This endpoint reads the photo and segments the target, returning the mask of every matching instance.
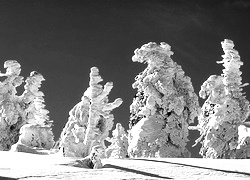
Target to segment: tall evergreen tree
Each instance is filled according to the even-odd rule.
[[[34,71],[30,73],[30,75],[25,81],[26,83],[24,87],[25,90],[21,96],[22,101],[21,102],[23,109],[26,124],[21,128],[19,140],[17,144],[22,144],[31,148],[35,147],[40,148],[51,149],[55,143],[53,134],[52,129],[52,125],[53,121],[49,119],[48,115],[49,111],[45,107],[44,100],[43,96],[44,96],[43,92],[39,90],[41,83],[45,80],[41,74],[35,71]],[[15,149],[15,151],[20,151],[17,149]],[[15,148],[18,148],[16,145]],[[11,149],[14,150],[14,148]]]
[[[16,88],[21,85],[23,81],[23,77],[19,75],[21,71],[21,66],[17,61],[13,60],[9,60],[4,63],[4,68],[6,68],[6,72],[4,73],[0,73],[0,77],[5,78],[1,83],[0,81],[0,150],[10,150],[11,146],[17,142],[19,137],[19,133],[20,129],[25,122],[25,120],[21,105],[20,104],[20,97],[16,95],[17,91]]]
[[[122,104],[122,99],[118,98],[113,102],[109,104],[108,95],[113,87],[113,82],[108,82],[103,86],[99,84],[102,80],[97,67],[91,67],[89,87],[85,92],[80,103],[79,103],[70,111],[70,115],[69,120],[65,126],[61,135],[61,139],[59,147],[63,150],[65,156],[78,157],[85,157],[89,155],[91,151],[93,146],[99,145],[105,148],[104,140],[108,137],[109,133],[113,126],[113,121],[114,117],[111,113],[112,110],[118,107]]]
[[[188,76],[185,76],[181,66],[172,60],[170,56],[173,55],[169,45],[165,43],[158,45],[155,43],[149,43],[144,45],[139,49],[135,49],[135,54],[132,59],[134,62],[147,63],[146,69],[138,75],[136,76],[133,88],[138,91],[130,107],[130,128],[128,137],[129,145],[128,151],[130,156],[135,157],[190,157],[190,153],[186,148],[186,144],[188,141],[188,125],[193,122],[194,118],[198,115],[199,107],[198,98],[194,91],[191,80]]]
[[[209,77],[207,81],[204,82],[199,93],[200,97],[204,98],[208,97],[203,106],[202,107],[202,112],[198,118],[199,122],[198,126],[197,126],[200,131],[201,135],[197,140],[196,143],[202,141],[202,145],[200,153],[204,158],[237,158],[236,154],[238,143],[238,130],[239,126],[245,122],[249,115],[250,111],[249,102],[243,94],[241,88],[249,84],[242,84],[241,80],[242,82],[240,67],[244,64],[240,59],[239,53],[234,48],[234,43],[230,40],[226,39],[221,43],[224,52],[223,59],[224,60],[216,62],[219,64],[222,63],[224,67],[222,76],[213,75]]]

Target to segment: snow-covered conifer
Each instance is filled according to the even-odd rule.
[[[132,87],[138,91],[130,107],[130,128],[128,136],[129,145],[128,152],[130,156],[135,157],[190,157],[190,153],[186,148],[186,144],[188,140],[188,125],[193,122],[194,118],[198,115],[199,107],[198,98],[194,91],[191,80],[188,76],[185,76],[181,66],[172,60],[170,56],[173,55],[169,45],[165,43],[158,45],[155,43],[149,43],[144,45],[139,49],[135,49],[135,54],[132,59],[134,62],[147,63],[147,68],[136,77]]]
[[[84,157],[84,143],[83,143],[85,136],[88,121],[90,101],[88,97],[84,96],[82,96],[81,101],[74,106],[70,111],[68,120],[61,134],[59,142],[59,147],[63,152],[65,157]]]
[[[104,85],[104,87],[99,83],[103,80],[99,74],[99,70],[95,67],[91,67],[89,87],[85,92],[80,103],[79,103],[70,111],[70,115],[69,120],[66,125],[62,132],[61,137],[60,147],[63,151],[65,156],[78,157],[85,157],[89,155],[93,146],[100,145],[105,149],[104,141],[108,136],[110,130],[112,129],[114,116],[110,114],[113,109],[120,106],[122,102],[121,98],[116,99],[113,103],[108,103],[108,95],[113,87],[113,83],[109,82]]]
[[[22,95],[22,101],[25,107],[25,111],[26,119],[27,123],[32,124],[37,124],[43,126],[51,126],[53,122],[49,120],[49,116],[48,115],[49,111],[45,109],[44,99],[43,97],[44,95],[42,91],[38,91],[41,86],[41,82],[45,80],[43,76],[39,73],[35,71],[34,71],[32,72],[31,72],[29,77],[25,80],[26,83],[24,87],[25,91]]]
[[[13,144],[14,144],[18,141],[20,128],[25,122],[24,118],[20,104],[20,98],[15,94],[17,93],[16,88],[17,87],[21,85],[23,81],[23,77],[19,75],[21,71],[21,67],[19,63],[17,61],[13,60],[9,60],[4,63],[4,68],[6,68],[6,73],[0,73],[0,77],[5,77],[5,79],[1,82],[0,83],[0,150],[9,150]]]
[[[238,129],[241,124],[245,122],[248,117],[250,112],[249,105],[249,101],[243,95],[242,88],[248,84],[242,84],[241,79],[242,81],[240,67],[244,64],[240,59],[239,53],[234,48],[234,43],[230,40],[226,39],[221,43],[225,55],[222,55],[223,59],[222,61],[218,61],[217,63],[222,63],[225,69],[223,69],[223,74],[220,76],[213,75],[209,77],[207,81],[205,81],[201,87],[200,93],[200,97],[204,98],[208,97],[203,106],[202,107],[202,112],[198,118],[199,122],[198,126],[198,130],[200,130],[201,136],[196,141],[196,143],[202,141],[202,146],[200,152],[201,155],[206,158],[237,158],[237,147],[240,148],[238,144]]]
[[[52,128],[51,128],[53,121],[50,120],[48,115],[49,111],[45,107],[44,100],[43,96],[44,96],[43,92],[39,91],[39,89],[41,86],[41,82],[45,80],[41,74],[36,71],[31,72],[29,77],[27,77],[25,86],[24,87],[25,91],[23,93],[21,97],[22,101],[21,102],[25,118],[26,125],[23,126],[20,131],[20,135],[19,139],[18,144],[20,143],[32,148],[40,148],[51,149],[54,144],[54,137],[52,132]],[[18,149],[12,149],[14,151],[18,151]],[[19,146],[14,146],[17,147]]]
[[[128,147],[128,139],[127,134],[124,129],[120,123],[118,123],[117,122],[116,127],[112,132],[112,138],[107,138],[106,140],[111,143],[106,150],[106,157],[109,158],[124,158],[128,157],[128,151],[127,153]]]

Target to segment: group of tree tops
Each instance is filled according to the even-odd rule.
[[[70,112],[68,120],[62,132],[59,140],[55,144],[51,127],[53,122],[49,119],[48,112],[45,108],[43,94],[39,89],[44,79],[42,75],[36,72],[32,72],[25,82],[23,95],[17,96],[16,88],[23,83],[23,77],[19,76],[21,70],[20,65],[17,61],[9,60],[5,62],[6,73],[0,73],[4,80],[0,81],[0,150],[23,151],[23,152],[40,153],[45,149],[52,153],[59,153],[68,157],[94,157],[93,146],[97,153],[97,147],[104,150],[103,157],[123,158],[130,157],[191,157],[191,153],[187,150],[186,146],[190,129],[200,130],[200,136],[195,143],[202,143],[200,154],[205,158],[250,158],[250,131],[245,125],[250,112],[250,106],[241,88],[249,84],[242,84],[240,67],[243,63],[231,40],[225,39],[222,43],[222,47],[225,54],[222,61],[216,63],[223,63],[224,69],[222,75],[212,75],[204,82],[199,93],[200,97],[206,100],[202,107],[199,106],[198,97],[194,91],[190,77],[186,76],[180,65],[173,61],[170,56],[174,54],[167,43],[155,44],[150,42],[135,50],[135,54],[132,58],[133,62],[147,63],[147,68],[136,77],[132,88],[137,89],[137,93],[130,107],[130,114],[129,129],[127,133],[119,122],[109,138],[109,133],[113,126],[114,117],[111,111],[122,104],[121,98],[109,103],[108,96],[113,86],[113,82],[108,82],[104,86],[99,83],[103,81],[96,66],[91,68],[89,86],[83,95],[80,102],[76,104]],[[189,126],[198,116],[198,125],[194,127]],[[107,140],[110,145],[104,144]]]
[[[5,73],[0,73],[0,77],[5,80],[0,82],[0,150],[8,150],[17,148],[21,144],[25,144],[26,146],[49,149],[53,147],[54,141],[54,137],[52,131],[51,126],[53,122],[49,120],[49,116],[48,115],[49,111],[45,109],[43,94],[39,89],[41,85],[41,83],[44,79],[42,75],[34,71],[30,73],[30,76],[26,78],[24,88],[24,92],[18,97],[16,88],[22,84],[24,80],[22,76],[20,76],[21,68],[20,64],[14,60],[9,60],[4,63],[4,68],[7,68]]]

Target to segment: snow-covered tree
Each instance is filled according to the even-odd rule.
[[[198,97],[194,92],[190,77],[184,75],[184,72],[180,66],[169,57],[174,53],[170,49],[169,45],[165,43],[158,45],[155,43],[149,43],[144,45],[139,49],[135,49],[135,54],[132,59],[134,62],[147,63],[147,68],[136,77],[133,86],[138,91],[130,107],[130,128],[128,136],[129,145],[128,150],[129,155],[133,157],[190,157],[190,153],[186,148],[186,144],[188,141],[188,125],[193,122],[194,118],[198,115],[199,109]]]
[[[106,150],[106,157],[109,158],[124,158],[128,157],[128,151],[127,153],[128,147],[128,139],[127,134],[124,129],[120,123],[118,123],[117,122],[116,127],[112,132],[112,138],[107,138],[106,140],[111,143]]]
[[[22,127],[20,133],[21,134],[19,138],[18,145],[20,143],[32,148],[34,147],[39,148],[51,149],[54,144],[54,137],[52,132],[52,128],[51,128],[53,121],[50,120],[48,115],[49,111],[45,107],[44,100],[43,96],[44,96],[43,92],[39,91],[39,89],[41,86],[41,82],[45,80],[43,76],[39,73],[34,71],[30,73],[30,75],[25,81],[26,83],[24,87],[25,91],[23,93],[21,97],[22,101],[21,101],[25,118],[25,122],[28,123]],[[14,150],[18,151],[18,149]],[[14,146],[17,147],[19,146]]]
[[[105,149],[104,141],[108,136],[110,130],[112,129],[114,116],[110,114],[113,109],[120,106],[122,102],[121,98],[116,99],[113,103],[108,103],[108,95],[113,87],[113,83],[109,82],[102,86],[99,82],[103,81],[99,73],[98,67],[91,67],[89,87],[85,92],[81,100],[70,112],[70,116],[68,121],[61,135],[61,139],[59,147],[63,150],[65,156],[78,157],[85,157],[89,155],[93,146],[98,145],[102,146]]]
[[[220,76],[213,75],[209,77],[207,81],[204,82],[199,93],[200,97],[204,99],[208,97],[203,106],[202,107],[202,112],[198,118],[199,123],[197,127],[201,134],[200,138],[196,139],[196,143],[202,141],[202,145],[200,153],[204,158],[237,158],[236,152],[238,145],[238,127],[247,120],[250,112],[249,105],[249,101],[244,97],[241,88],[249,84],[242,84],[241,79],[242,81],[240,67],[244,64],[240,59],[239,53],[234,48],[234,43],[230,40],[226,39],[221,43],[225,55],[222,55],[223,59],[222,61],[218,61],[217,63],[222,63],[225,69],[223,69],[223,74]]]
[[[84,143],[83,143],[85,136],[88,120],[89,114],[89,110],[90,102],[88,97],[83,96],[80,102],[75,105],[70,111],[68,120],[61,134],[59,141],[59,145],[58,145],[61,150],[63,150],[65,156],[70,157],[84,157],[83,152],[84,154]]]
[[[20,98],[15,94],[17,93],[16,88],[17,87],[21,85],[23,81],[23,77],[19,75],[21,71],[21,67],[19,63],[17,61],[13,60],[9,60],[4,63],[4,68],[6,68],[6,73],[0,73],[0,77],[6,78],[1,82],[0,83],[0,150],[9,150],[13,144],[14,144],[18,141],[20,129],[25,122],[24,117],[22,110],[22,108],[20,105]]]
[[[27,148],[29,153],[30,149],[39,149],[37,150],[44,149],[49,150],[53,147],[54,143],[54,136],[51,127],[47,126],[42,126],[38,124],[26,124],[22,126],[20,130],[20,134],[18,142],[13,145],[12,144],[11,151],[22,152],[26,152]],[[24,151],[23,146],[27,147],[26,148]]]
[[[45,80],[43,76],[39,73],[35,71],[34,71],[32,72],[31,72],[29,77],[26,79],[26,83],[24,87],[25,91],[22,95],[22,101],[25,107],[25,112],[26,118],[27,123],[32,124],[38,124],[42,126],[51,126],[53,121],[50,121],[48,115],[49,111],[45,109],[45,107],[44,102],[45,102],[43,97],[44,95],[42,91],[38,91],[41,86],[41,82]]]

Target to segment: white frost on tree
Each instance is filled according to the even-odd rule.
[[[17,61],[13,60],[9,60],[4,63],[4,68],[6,68],[6,73],[1,73],[0,71],[0,77],[6,78],[1,82],[0,83],[0,150],[10,150],[11,146],[17,142],[19,137],[19,133],[20,129],[25,122],[24,117],[22,112],[22,108],[20,105],[20,98],[15,94],[17,93],[16,88],[17,87],[21,85],[23,81],[23,77],[19,75],[21,71],[21,67],[19,63]]]
[[[4,67],[7,68],[6,73],[0,73],[0,77],[7,77],[3,82],[0,82],[0,119],[0,150],[9,150],[13,144],[17,144],[27,142],[27,144],[23,144],[31,148],[35,147],[46,148],[51,148],[54,143],[52,130],[51,129],[52,123],[49,119],[48,115],[48,111],[43,107],[45,107],[43,98],[44,94],[39,90],[41,83],[44,79],[42,75],[36,72],[32,72],[29,77],[25,80],[26,83],[24,87],[25,90],[21,96],[17,95],[16,87],[20,86],[23,82],[23,77],[19,76],[21,70],[21,66],[17,61],[13,60],[9,60],[5,62]],[[19,151],[13,147],[12,150]],[[40,137],[40,142],[37,142],[38,140]],[[27,129],[32,126],[30,130]],[[33,128],[36,126],[37,130]],[[40,145],[33,145],[38,143]],[[30,142],[35,140],[36,142]]]
[[[130,107],[130,111],[131,115],[130,120],[130,128],[128,138],[129,143],[128,152],[130,156],[135,157],[190,157],[190,152],[185,148],[188,141],[188,127],[190,123],[193,123],[194,119],[198,114],[200,108],[199,107],[198,98],[194,91],[191,80],[188,76],[185,76],[181,66],[172,60],[170,56],[173,55],[169,45],[165,43],[158,45],[155,43],[149,43],[144,45],[139,49],[135,49],[135,54],[132,59],[134,62],[147,63],[147,68],[136,77],[133,86],[134,90],[136,87],[138,91]]]
[[[44,102],[45,102],[43,97],[44,95],[42,91],[38,91],[41,86],[41,82],[45,80],[43,76],[37,72],[34,71],[30,73],[30,76],[26,79],[26,83],[24,87],[25,91],[22,95],[22,101],[26,108],[25,109],[25,113],[27,121],[30,124],[38,124],[42,126],[51,126],[53,122],[49,120],[49,116],[48,115],[49,111],[45,109],[45,107]]]
[[[124,129],[120,123],[118,123],[117,122],[116,127],[112,132],[112,138],[107,138],[106,140],[111,143],[107,148],[106,151],[106,157],[109,158],[124,158],[128,157],[128,151],[127,153],[128,147],[128,139],[127,134]]]
[[[237,147],[242,148],[238,144],[239,139],[238,138],[239,134],[238,127],[246,121],[250,113],[249,104],[242,92],[242,87],[243,87],[249,84],[242,84],[242,81],[240,67],[244,64],[240,59],[239,53],[235,50],[233,41],[226,39],[221,43],[225,55],[222,55],[223,59],[222,61],[218,61],[217,63],[222,63],[224,67],[222,76],[213,75],[209,77],[207,81],[204,82],[199,93],[200,97],[204,99],[208,97],[203,106],[202,107],[202,112],[198,118],[199,123],[197,126],[201,134],[200,138],[196,139],[196,144],[202,140],[202,145],[200,153],[204,158],[237,158]]]
[[[21,96],[22,101],[21,102],[23,107],[26,124],[20,129],[20,134],[19,140],[15,146],[10,149],[13,151],[20,151],[18,144],[21,144],[31,148],[36,148],[51,149],[54,144],[54,137],[52,132],[52,128],[51,128],[53,121],[50,120],[48,115],[49,111],[45,107],[44,100],[43,96],[44,96],[43,92],[39,91],[40,86],[41,88],[41,83],[45,80],[43,76],[39,73],[34,71],[30,73],[30,75],[25,81],[26,83],[24,87],[25,90]]]
[[[89,155],[81,159],[77,159],[72,165],[75,167],[88,168],[95,169],[99,169],[103,167],[103,165],[101,161],[101,159],[104,155],[105,150],[104,149],[101,145],[95,145],[97,146],[93,146],[91,151]]]
[[[99,82],[103,81],[99,73],[98,67],[91,67],[89,87],[85,92],[81,100],[69,113],[70,117],[63,130],[60,140],[59,148],[62,149],[65,156],[74,157],[85,157],[89,155],[93,146],[100,145],[105,149],[104,141],[108,136],[110,130],[112,129],[114,116],[110,113],[113,109],[118,107],[122,104],[122,100],[119,98],[110,104],[108,101],[108,95],[113,87],[113,83],[109,82],[102,86]]]
[[[80,102],[75,105],[70,111],[68,120],[61,134],[59,141],[59,148],[64,152],[64,156],[71,157],[85,157],[83,156],[84,150],[83,152],[84,147],[84,143],[83,143],[85,136],[87,125],[89,114],[89,110],[90,102],[88,97],[83,96]]]
[[[33,148],[33,150],[39,150],[44,149],[49,150],[53,147],[54,143],[54,138],[53,133],[51,127],[47,126],[42,126],[38,124],[26,124],[22,126],[20,130],[20,134],[18,142],[11,147],[11,151],[20,152],[31,152]],[[25,147],[26,147],[26,149],[22,148]]]
[[[246,125],[240,125],[238,128],[238,144],[236,152],[236,158],[243,159],[249,159],[250,157],[250,128],[245,126]]]

